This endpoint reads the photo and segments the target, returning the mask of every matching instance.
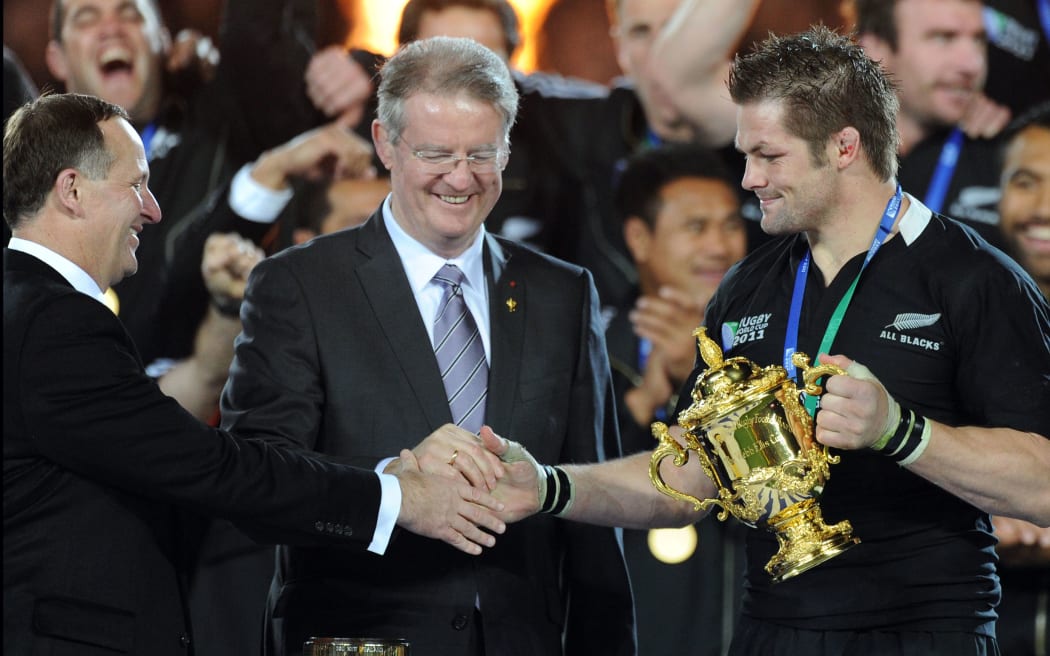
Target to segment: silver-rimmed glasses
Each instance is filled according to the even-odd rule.
[[[422,170],[426,173],[434,175],[443,175],[452,172],[460,161],[465,161],[472,172],[485,174],[489,174],[501,171],[506,167],[509,157],[509,151],[505,149],[484,150],[461,156],[445,151],[429,149],[416,149],[406,143],[412,156],[418,161]]]

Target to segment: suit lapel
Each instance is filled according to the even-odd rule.
[[[497,432],[509,430],[523,357],[529,357],[522,353],[525,321],[528,309],[524,302],[526,281],[521,270],[512,263],[510,256],[493,236],[486,234],[485,266],[489,287],[490,317],[490,343],[491,357],[486,414],[486,423],[492,425]]]
[[[416,302],[397,252],[385,228],[381,212],[376,212],[362,228],[358,248],[365,257],[364,264],[356,268],[356,273],[375,316],[429,425],[434,429],[452,420],[444,388],[428,336],[419,314]]]

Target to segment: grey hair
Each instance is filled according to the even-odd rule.
[[[510,130],[516,119],[519,97],[508,67],[496,54],[471,39],[438,36],[405,44],[385,63],[380,72],[381,79],[378,91],[378,119],[388,132],[392,143],[399,140],[405,128],[404,103],[410,97],[420,92],[449,97],[464,94],[474,99],[492,104],[503,117],[504,140],[508,145]]]

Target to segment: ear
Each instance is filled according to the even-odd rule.
[[[46,64],[51,75],[61,82],[65,83],[68,78],[68,64],[65,53],[61,45],[56,40],[50,40],[46,47],[45,54]]]
[[[387,170],[391,170],[394,159],[394,145],[390,143],[388,131],[378,120],[373,120],[371,128],[372,138],[376,153],[382,163]]]
[[[859,132],[853,126],[847,126],[831,137],[831,147],[834,149],[832,155],[838,169],[842,170],[861,157],[860,152],[861,144]]]
[[[626,245],[632,256],[636,264],[642,264],[647,262],[652,241],[652,232],[648,224],[642,218],[635,216],[628,216],[624,223],[624,236]]]
[[[61,171],[57,176],[52,188],[52,198],[62,209],[65,214],[79,218],[84,216],[83,201],[82,174],[73,168],[68,168]]]

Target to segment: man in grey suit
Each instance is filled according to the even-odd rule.
[[[184,589],[189,552],[185,541],[195,515],[205,513],[237,520],[265,540],[343,547],[344,557],[359,550],[383,554],[395,525],[447,541],[473,555],[495,540],[475,524],[500,533],[504,525],[477,502],[499,509],[489,496],[464,482],[422,473],[407,450],[396,477],[326,461],[303,450],[230,435],[200,423],[158,388],[145,372],[134,343],[117,317],[103,303],[103,289],[137,271],[136,251],[145,229],[161,220],[161,211],[147,185],[149,173],[143,146],[123,109],[94,97],[73,94],[42,97],[14,113],[4,130],[2,211],[14,234],[4,253],[3,514],[3,654],[85,655],[122,653],[166,656],[193,653]]]
[[[482,488],[493,484],[502,467],[474,434],[484,423],[525,443],[530,451],[547,460],[593,462],[620,454],[608,364],[595,289],[589,272],[484,232],[483,222],[500,195],[518,97],[505,64],[490,51],[468,39],[434,38],[407,45],[383,67],[378,114],[371,131],[378,156],[391,175],[392,193],[364,225],[317,238],[260,263],[249,281],[242,317],[244,324],[222,404],[224,426],[236,433],[263,433],[276,442],[293,442],[376,470],[399,467],[398,443],[427,436],[408,456],[426,471],[465,478]],[[268,650],[274,654],[298,653],[309,636],[374,636],[409,639],[414,656],[601,654],[634,654],[632,598],[617,534],[615,530],[560,522],[545,514],[516,525],[478,560],[405,534],[395,536],[384,559],[327,549],[281,547],[268,610]],[[451,365],[444,359],[447,345],[458,340],[459,328],[444,325],[452,307],[463,324],[474,324],[456,349],[464,355]],[[463,427],[434,432],[451,420]],[[458,364],[472,362],[458,379]]]

